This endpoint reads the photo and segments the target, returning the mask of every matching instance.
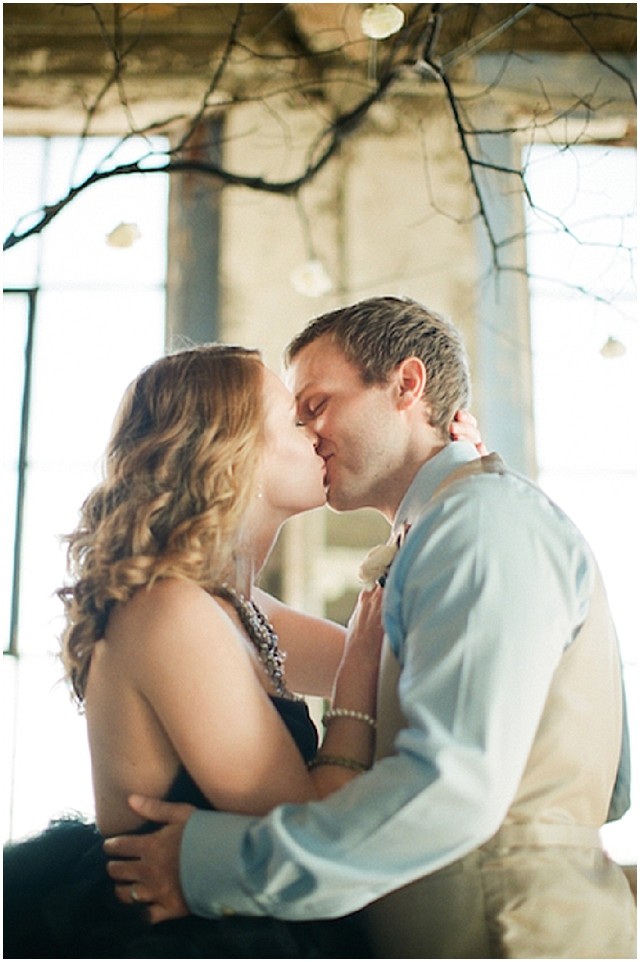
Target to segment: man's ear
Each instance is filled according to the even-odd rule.
[[[406,410],[423,401],[427,378],[426,368],[422,360],[414,355],[406,358],[398,365],[393,374],[393,378],[397,389],[398,409]]]

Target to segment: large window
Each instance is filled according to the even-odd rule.
[[[146,364],[161,354],[164,346],[167,180],[164,175],[144,175],[106,180],[81,196],[42,233],[5,253],[3,345],[2,536],[1,596],[5,651],[3,670],[5,717],[5,838],[41,828],[54,813],[72,807],[91,814],[93,808],[89,764],[83,719],[72,709],[57,657],[62,608],[54,593],[64,579],[65,557],[61,536],[75,528],[80,504],[99,476],[100,461],[117,405],[127,383]],[[70,177],[92,169],[116,144],[103,138],[90,139],[82,145],[74,138],[11,138],[5,142],[5,235],[21,216],[64,195]],[[121,224],[134,225],[123,233],[132,246],[113,246],[124,237],[112,233]],[[139,155],[140,147],[131,141],[116,155],[124,161],[124,151]]]
[[[586,535],[600,564],[618,630],[623,659],[633,745],[637,727],[637,611],[638,545],[637,510],[637,406],[638,378],[634,272],[636,153],[633,149],[584,146],[560,150],[555,146],[539,146],[528,153],[528,184],[537,210],[529,213],[528,230],[536,438],[540,485],[566,510]],[[633,809],[622,821],[603,830],[604,843],[613,856],[623,863],[636,863],[636,817]]]

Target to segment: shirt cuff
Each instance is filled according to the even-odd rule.
[[[199,916],[215,918],[237,914],[250,915],[260,915],[265,913],[251,896],[243,890],[241,882],[242,870],[241,854],[247,831],[258,819],[249,816],[218,812],[197,811],[188,820],[181,843],[180,866],[181,883],[186,902],[193,913]]]

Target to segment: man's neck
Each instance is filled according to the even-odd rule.
[[[481,459],[474,443],[460,440],[446,444],[421,466],[398,506],[392,523],[396,529],[406,522],[411,523],[422,510],[430,498],[446,483],[448,478],[469,463]]]
[[[388,495],[386,499],[381,499],[380,504],[373,505],[392,525],[401,503],[416,476],[425,463],[441,452],[446,446],[446,442],[440,439],[429,439],[428,443],[414,448],[395,474],[389,478]]]

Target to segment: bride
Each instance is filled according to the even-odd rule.
[[[326,794],[371,764],[380,625],[380,589],[364,595],[347,637],[342,627],[294,613],[253,586],[282,524],[289,516],[324,504],[323,465],[307,429],[296,424],[293,398],[253,351],[212,344],[165,357],[148,367],[130,386],[121,405],[107,453],[104,481],[89,495],[69,544],[72,583],[61,591],[68,619],[62,650],[67,679],[86,716],[92,763],[97,828],[63,821],[35,840],[10,848],[5,857],[5,952],[11,957],[266,957],[272,956],[344,955],[343,943],[332,948],[332,925],[292,926],[268,919],[265,926],[204,923],[196,919],[150,930],[141,910],[117,904],[105,872],[100,840],[113,834],[150,830],[126,805],[131,792],[152,793],[205,807],[258,814],[284,802],[300,802]],[[325,752],[351,764],[306,766],[316,755],[316,733],[305,704],[290,692],[330,696],[335,679],[334,704],[351,712],[328,719]]]

